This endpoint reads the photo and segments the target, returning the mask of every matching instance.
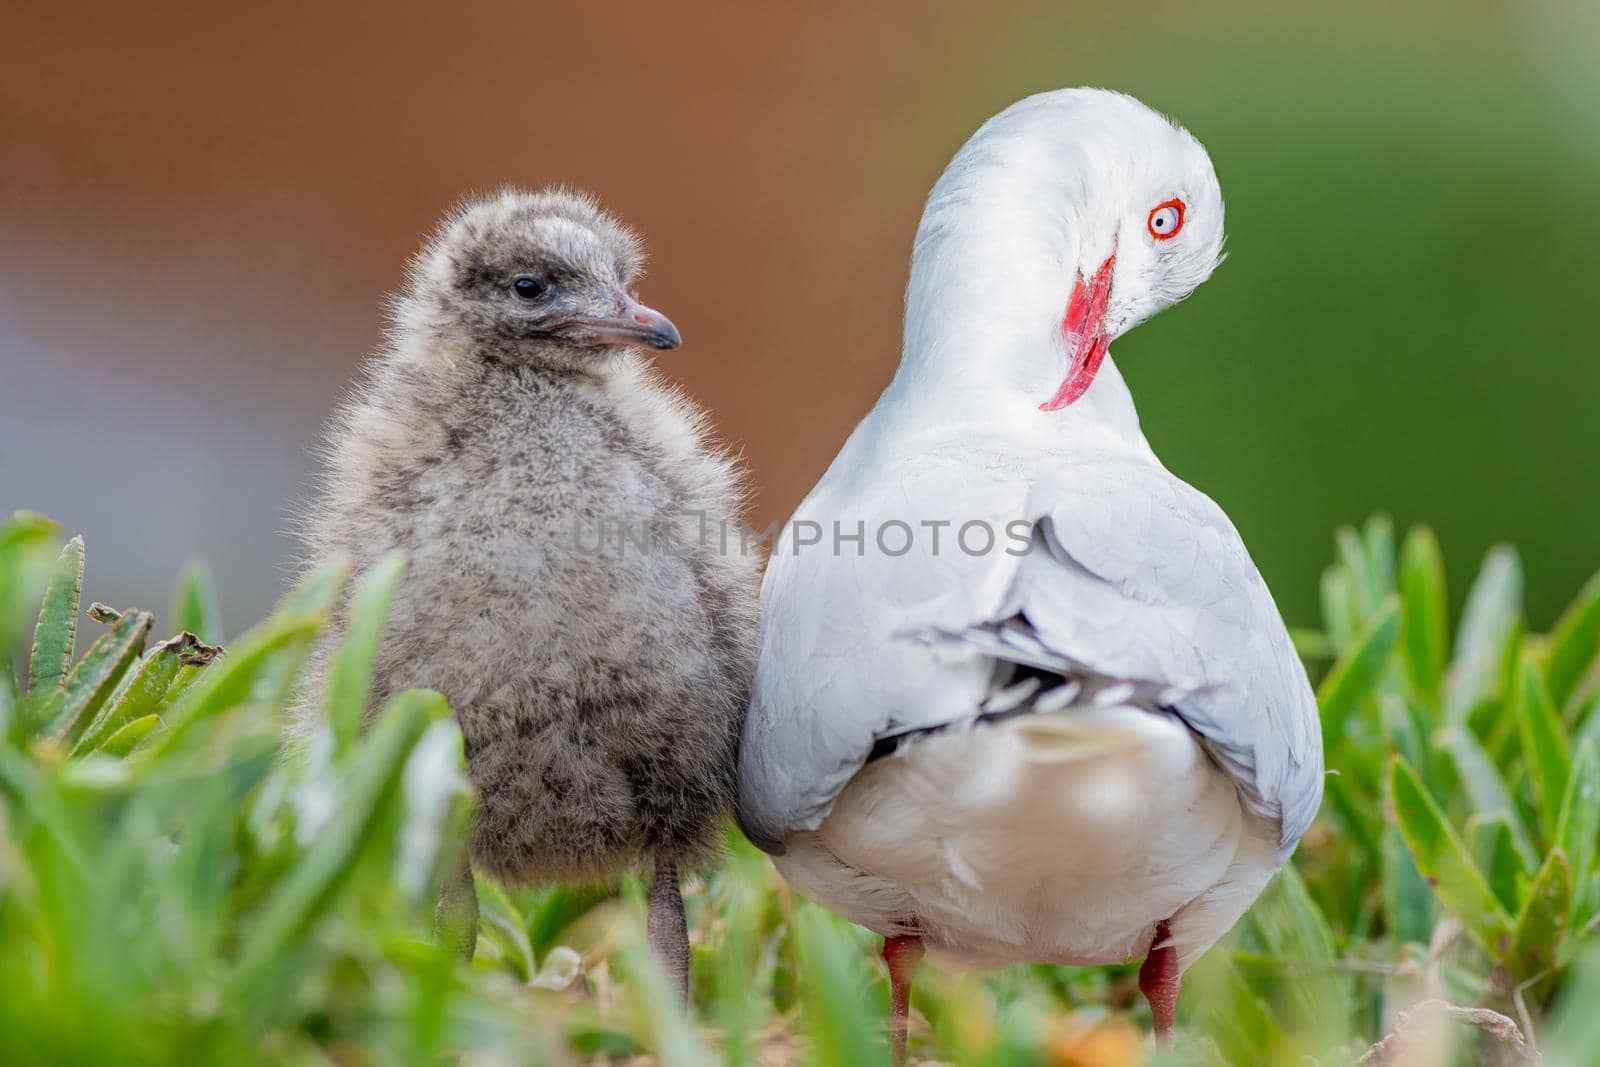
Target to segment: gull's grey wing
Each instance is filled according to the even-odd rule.
[[[1213,757],[1234,778],[1248,807],[1279,824],[1279,845],[1286,853],[1307,829],[1321,802],[1323,778],[1322,741],[1314,695],[1271,595],[1230,521],[1210,499],[1158,467],[1110,458],[1086,460],[1062,487],[1041,482],[1034,499],[1047,502],[1035,527],[1036,551],[1024,558],[1002,613],[1023,616],[1043,645],[1103,675],[1171,686],[1173,700],[1162,703],[1202,737]]]
[[[968,646],[935,648],[914,638],[914,632],[938,624],[961,626],[986,619],[1005,592],[1017,558],[884,553],[874,544],[860,553],[823,544],[806,551],[784,549],[779,543],[770,557],[762,588],[760,650],[740,751],[738,819],[745,832],[758,846],[779,853],[783,837],[793,830],[817,828],[839,792],[869,757],[877,738],[904,729],[948,723],[971,713],[991,686],[994,661]],[[917,525],[925,515],[913,501],[953,499],[949,482],[930,464],[902,479],[884,477],[871,487],[877,497],[846,493],[840,503],[822,486],[801,507],[790,526],[815,522],[826,531],[835,520],[876,531],[884,522]],[[967,499],[972,514],[1018,515],[1024,492],[990,481]],[[986,505],[971,498],[998,487]]]
[[[1322,790],[1321,739],[1313,695],[1269,592],[1229,521],[1208,498],[1141,457],[1087,457],[1041,477],[1014,507],[1031,522],[1031,549],[1020,557],[997,551],[974,559],[909,555],[894,559],[774,557],[764,589],[762,653],[741,755],[740,821],[755,842],[775,851],[786,832],[817,827],[837,793],[867,759],[903,735],[1025,707],[1064,707],[1063,693],[1017,688],[1018,669],[1102,691],[1183,719],[1236,781],[1248,807],[1278,824],[1280,845],[1287,853],[1316,813]]]

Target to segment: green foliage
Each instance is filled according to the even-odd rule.
[[[73,656],[84,561],[82,537],[74,537],[63,548],[52,571],[34,634],[34,641],[29,660],[29,694],[43,694],[59,688],[65,683]]]
[[[332,726],[336,745],[343,750],[354,742],[367,708],[374,663],[393,596],[404,574],[406,561],[403,553],[396,551],[386,556],[360,582],[352,594],[350,615],[346,639],[333,657],[330,667],[326,713]]]
[[[1392,570],[1373,555],[1385,552],[1387,523],[1377,519],[1362,535],[1346,529],[1336,539],[1337,561],[1324,577],[1325,631],[1306,639],[1323,641],[1336,662],[1319,688],[1329,769],[1329,803],[1295,859],[1315,907],[1325,916],[1355,981],[1348,1044],[1369,1042],[1425,988],[1454,1002],[1501,1010],[1544,1039],[1548,1009],[1581,988],[1569,965],[1592,928],[1597,885],[1596,836],[1600,826],[1600,773],[1593,739],[1596,673],[1600,666],[1600,577],[1588,584],[1548,637],[1528,634],[1522,622],[1520,561],[1508,546],[1492,548],[1468,592],[1453,645],[1448,646],[1445,574],[1437,540],[1425,527],[1409,531]],[[1253,1054],[1274,1047],[1269,1034],[1250,1047]],[[1265,897],[1243,928],[1272,906]],[[1339,1043],[1326,1041],[1312,1052],[1325,1056]],[[1473,1040],[1464,1040],[1458,1055],[1467,1063]],[[1395,588],[1383,584],[1387,573],[1398,574]]]
[[[212,644],[220,644],[224,637],[219,599],[209,567],[203,559],[191,558],[184,563],[176,582],[171,610],[171,622],[174,629],[194,634],[200,641]]]
[[[1505,954],[1512,920],[1477,867],[1470,852],[1409,765],[1397,757],[1392,768],[1391,789],[1397,821],[1418,870],[1436,890],[1442,903],[1463,922],[1468,932],[1487,952]]]
[[[1342,653],[1318,690],[1318,702],[1321,714],[1325,749],[1331,751],[1339,748],[1351,725],[1351,717],[1371,692],[1380,674],[1388,663],[1399,633],[1400,607],[1392,598],[1384,603],[1366,627]]]
[[[472,805],[456,724],[438,693],[404,692],[367,717],[373,662],[405,560],[393,555],[360,576],[337,564],[306,576],[266,619],[221,648],[216,595],[202,564],[186,564],[174,601],[175,636],[145,612],[89,609],[101,632],[79,654],[83,545],[27,513],[0,527],[0,634],[29,657],[0,683],[0,1063],[575,1064],[648,1055],[657,1064],[884,1063],[887,986],[873,936],[791,895],[764,856],[732,832],[723,861],[687,885],[696,1015],[685,1018],[644,947],[644,885],[509,887],[478,877],[477,956],[469,966],[431,938],[438,894],[458,870]],[[1340,533],[1323,584],[1325,625],[1296,639],[1320,663],[1329,799],[1297,855],[1228,938],[1188,972],[1176,1053],[1152,1054],[1133,969],[1021,966],[978,976],[924,968],[913,997],[912,1055],[971,1065],[1190,1063],[1350,1063],[1409,1006],[1431,996],[1496,1009],[1518,1021],[1556,1064],[1590,1062],[1600,981],[1600,770],[1598,588],[1592,581],[1546,637],[1524,632],[1516,554],[1495,548],[1473,584],[1452,643],[1442,554],[1430,530],[1396,531],[1382,518]],[[344,613],[346,640],[327,651],[327,701],[285,742],[299,674],[332,614]],[[1480,1063],[1490,1040],[1464,1028],[1436,1063]]]
[[[148,613],[89,610],[105,631],[73,662],[83,571],[83,542],[74,537],[50,568],[37,566],[40,520],[20,515],[0,530],[0,574],[6,575],[5,603],[24,601],[12,581],[43,593],[20,699],[28,709],[0,745],[0,995],[0,1062],[19,1064],[428,1062],[478,1029],[500,1034],[507,1050],[526,1047],[530,1026],[513,1009],[472,995],[473,974],[459,974],[418,938],[439,870],[467,812],[458,732],[441,698],[421,691],[396,696],[361,743],[336,756],[323,730],[298,761],[280,756],[282,714],[294,673],[339,595],[343,575],[315,574],[227,653],[185,632],[144,651],[153,620]],[[179,604],[215,599],[197,596],[193,569]],[[421,1024],[417,1007],[426,1005],[434,1022]],[[215,635],[206,617],[184,617]],[[7,634],[24,628],[7,618]]]
[[[1401,554],[1399,566],[1404,628],[1403,643],[1404,659],[1408,675],[1420,697],[1436,702],[1448,654],[1449,621],[1443,557],[1436,537],[1429,528],[1418,526],[1407,534]]]

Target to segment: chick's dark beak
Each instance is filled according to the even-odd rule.
[[[560,325],[577,343],[595,347],[612,345],[627,346],[646,346],[658,350],[674,349],[681,344],[681,336],[677,328],[665,315],[630,298],[625,298],[620,312],[612,317],[579,316],[564,320]]]

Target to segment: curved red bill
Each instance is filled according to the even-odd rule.
[[[1104,331],[1104,318],[1110,294],[1112,273],[1116,256],[1112,254],[1086,283],[1080,274],[1072,294],[1062,326],[1064,340],[1069,356],[1068,372],[1056,395],[1049,401],[1040,405],[1042,411],[1055,411],[1072,404],[1088,390],[1105,357],[1112,337]]]

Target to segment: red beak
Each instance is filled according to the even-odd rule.
[[[1080,274],[1071,297],[1062,326],[1064,339],[1069,355],[1068,373],[1054,398],[1040,405],[1042,411],[1055,411],[1072,404],[1088,390],[1105,357],[1112,337],[1104,332],[1104,318],[1110,294],[1112,273],[1116,256],[1112,254],[1086,283]]]

